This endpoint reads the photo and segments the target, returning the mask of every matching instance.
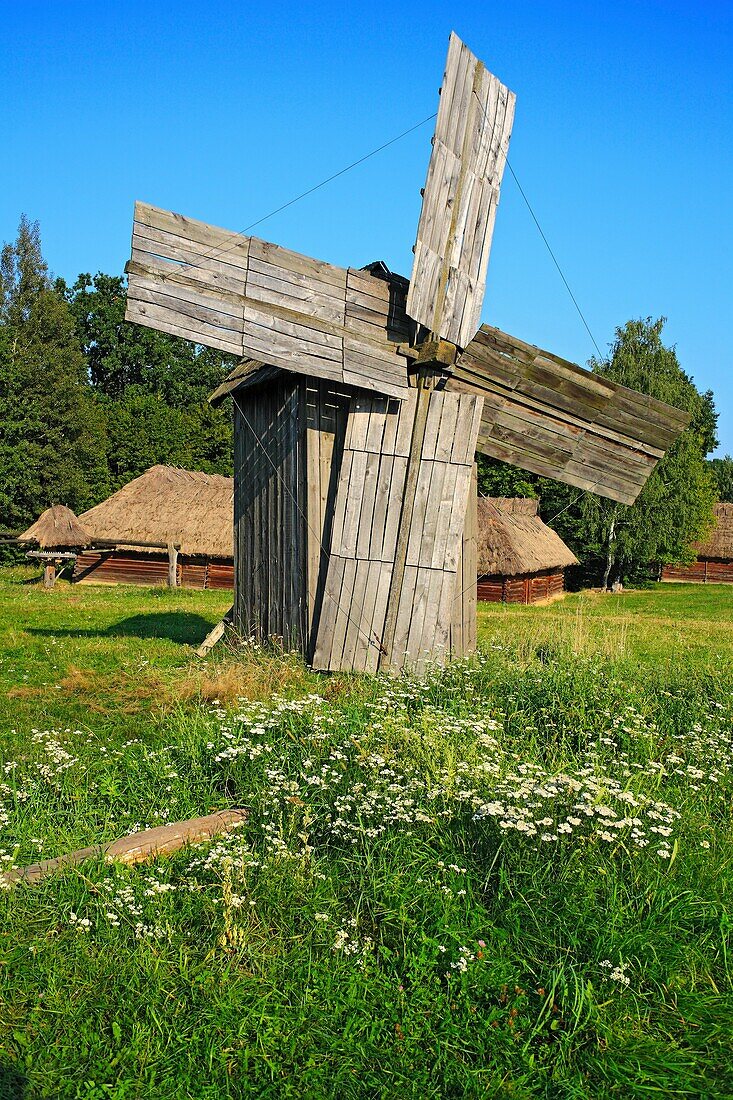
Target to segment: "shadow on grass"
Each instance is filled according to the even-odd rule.
[[[48,637],[70,636],[80,638],[136,637],[147,639],[162,638],[181,644],[198,645],[212,629],[214,622],[196,613],[180,611],[165,612],[133,615],[105,629],[98,630],[67,628],[28,628],[27,633],[37,636]]]
[[[27,1078],[10,1065],[0,1063],[0,1100],[23,1100],[26,1094]]]

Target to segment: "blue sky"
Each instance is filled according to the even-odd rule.
[[[698,385],[715,391],[721,450],[733,453],[733,383],[729,331],[733,317],[733,3],[574,3],[416,3],[356,5],[315,0],[310,4],[124,2],[2,2],[3,44],[0,60],[0,142],[5,162],[0,189],[0,240],[14,239],[21,212],[40,222],[45,255],[53,271],[71,280],[81,271],[121,272],[127,256],[135,197],[232,229],[240,229],[434,112],[451,28],[518,96],[510,160],[603,352],[617,327],[631,317],[667,315],[666,338]],[[255,230],[260,236],[334,263],[358,266],[378,258],[408,276],[432,131],[432,122]],[[506,174],[495,232],[483,320],[583,364],[595,351],[511,177]]]

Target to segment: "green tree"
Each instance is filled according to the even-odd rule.
[[[717,500],[723,502],[733,502],[733,457],[727,455],[722,458],[716,458],[709,460],[709,466],[714,477],[717,491]]]
[[[125,321],[125,280],[120,277],[99,273],[93,277],[81,274],[71,288],[59,280],[58,286],[72,309],[88,365],[90,378],[106,420],[109,443],[110,478],[115,489],[157,462],[208,472],[231,473],[233,448],[231,411],[228,406],[212,409],[207,398],[236,361],[233,357],[145,327]]]
[[[716,494],[713,476],[705,457],[716,445],[717,416],[711,391],[700,392],[680,365],[674,348],[663,345],[662,334],[665,318],[630,321],[619,329],[607,361],[590,360],[592,369],[597,373],[691,413],[690,423],[653,471],[634,505],[628,507],[586,493],[579,504],[585,550],[601,559],[604,587],[614,579],[636,579],[652,566],[658,572],[663,564],[691,560],[690,544],[706,534],[712,523],[712,507]]]
[[[83,273],[70,288],[60,279],[57,285],[70,305],[89,368],[91,382],[98,391],[114,399],[121,399],[130,387],[154,395],[175,409],[203,403],[236,362],[234,357],[146,327],[125,321],[126,286],[124,278],[98,273],[95,277]]]
[[[477,458],[477,483],[479,495],[495,497],[528,497],[533,498],[537,497],[536,483],[539,479],[529,473],[502,461],[478,453]]]
[[[104,496],[107,486],[106,439],[104,420],[96,404],[88,382],[87,369],[68,304],[52,285],[42,253],[38,224],[21,218],[16,242],[4,246],[0,255],[0,420],[4,426],[0,440],[0,526],[11,531],[27,525],[43,509],[53,503],[65,503],[78,512]]]

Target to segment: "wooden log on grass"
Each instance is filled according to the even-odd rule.
[[[204,842],[241,826],[247,820],[247,811],[243,809],[225,809],[210,815],[138,832],[106,844],[91,846],[22,868],[17,868],[0,876],[0,884],[8,888],[19,883],[36,884],[49,874],[66,866],[77,865],[87,860],[103,858],[107,862],[117,862],[130,865],[146,861],[161,855],[168,855],[185,846]]]
[[[195,652],[198,657],[204,658],[208,653],[224,635],[226,628],[232,624],[233,620],[234,607],[232,606],[226,613],[220,622],[215,625]]]

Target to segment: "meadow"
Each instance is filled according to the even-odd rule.
[[[222,646],[201,662],[192,651],[230,603],[229,593],[59,586],[43,593],[26,569],[5,570],[0,573],[0,856],[6,870],[150,826],[239,805],[249,810],[246,826],[224,838],[133,869],[92,861],[28,886],[0,890],[0,1100],[170,1100],[236,1098],[476,1098],[733,1097],[732,833],[733,763],[733,588],[674,585],[610,596],[583,592],[542,608],[480,606],[480,652],[424,679],[313,675],[293,656]]]

